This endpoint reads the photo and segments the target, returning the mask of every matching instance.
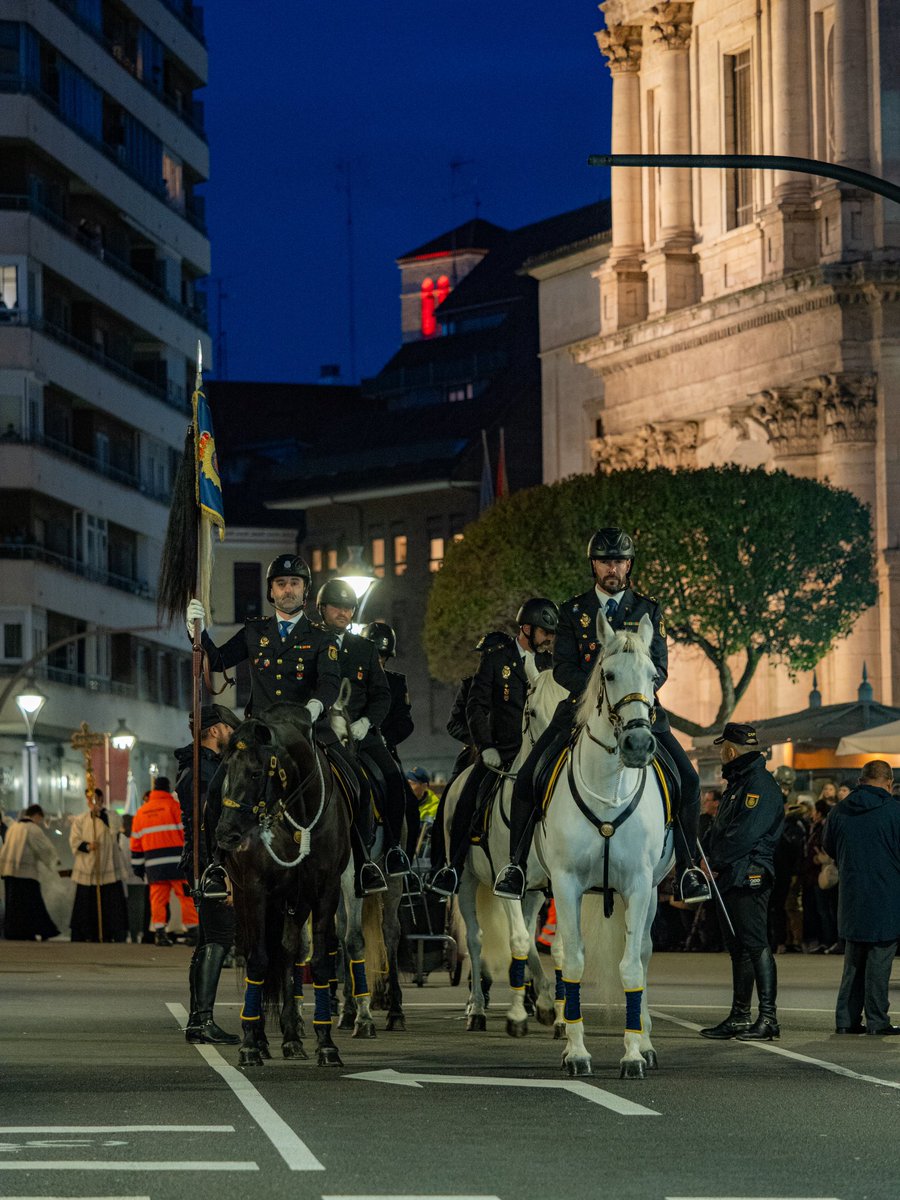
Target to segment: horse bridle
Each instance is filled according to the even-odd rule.
[[[619,739],[623,733],[636,729],[651,731],[656,712],[655,702],[638,692],[629,693],[614,704],[610,704],[606,686],[606,679],[600,660],[599,667],[601,671],[601,678],[596,707],[599,716],[606,704],[609,718],[616,740],[612,746],[608,746],[590,732],[586,723],[583,728],[589,739],[610,754],[617,753]],[[647,706],[648,712],[647,718],[637,717],[625,722],[620,714],[620,710],[629,703],[641,703]]]

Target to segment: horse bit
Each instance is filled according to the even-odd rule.
[[[271,812],[267,812],[267,800],[263,798],[251,808],[252,813],[259,814],[260,839],[267,852],[276,864],[284,868],[295,868],[309,855],[311,847],[311,834],[323,814],[326,795],[324,779],[318,753],[314,749],[315,767],[289,794],[284,794],[287,784],[287,774],[275,754],[271,754],[267,774],[273,785],[276,773],[280,781],[282,792]],[[312,820],[306,827],[295,821],[287,810],[289,804],[306,786],[317,773],[321,789],[319,807]],[[275,824],[282,818],[294,829],[293,838],[299,847],[297,857],[293,860],[282,860],[272,848]],[[226,797],[223,801],[223,807],[250,808],[241,804]],[[246,744],[239,741],[236,746],[237,750],[247,750]]]

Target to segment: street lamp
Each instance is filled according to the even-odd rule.
[[[32,682],[22,690],[16,698],[16,704],[26,725],[27,735],[23,753],[23,809],[38,802],[38,776],[37,747],[33,738],[34,727],[38,716],[48,699]]]
[[[129,751],[133,749],[137,740],[136,736],[126,726],[125,719],[120,717],[118,720],[118,728],[111,736],[110,740],[113,747],[118,750],[124,750]]]
[[[362,546],[356,545],[347,546],[347,557],[340,567],[337,577],[348,584],[354,590],[358,603],[356,614],[357,620],[351,628],[355,633],[361,626],[362,611],[371,588],[376,581],[376,577],[362,557],[363,550]]]

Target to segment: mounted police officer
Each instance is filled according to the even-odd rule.
[[[569,697],[559,705],[550,724],[517,774],[511,809],[511,863],[499,873],[494,888],[495,894],[508,898],[520,898],[524,894],[526,865],[537,813],[533,774],[539,762],[553,746],[561,750],[573,731],[576,708],[598,654],[596,619],[601,606],[613,630],[636,630],[644,614],[652,621],[654,634],[649,653],[657,670],[657,690],[666,681],[668,660],[665,627],[659,604],[630,588],[630,575],[635,556],[634,539],[621,528],[609,527],[598,530],[591,538],[587,550],[594,585],[590,590],[567,601],[561,608],[553,661],[554,679],[569,691]],[[706,877],[692,865],[699,817],[699,778],[688,757],[670,729],[667,713],[656,701],[653,731],[659,743],[673,759],[681,783],[680,830],[676,832],[676,895],[687,904],[697,904],[710,898]]]
[[[192,599],[187,606],[187,627],[192,637],[194,619],[201,621],[203,647],[212,671],[223,671],[249,659],[251,676],[251,696],[245,715],[261,716],[267,707],[288,701],[305,707],[309,715],[310,733],[314,725],[320,742],[337,741],[322,718],[338,697],[341,681],[338,646],[333,636],[324,626],[307,618],[304,607],[311,583],[311,572],[301,556],[287,553],[272,560],[266,573],[267,599],[275,610],[272,616],[246,619],[242,628],[221,647],[216,646],[204,629],[205,613],[201,601]],[[224,899],[227,894],[224,869],[214,860],[201,879],[201,896],[206,899]],[[222,775],[221,770],[210,784],[207,800],[207,818],[213,831],[220,815]],[[370,869],[360,881],[363,891],[383,890],[386,885],[375,864],[364,864]],[[362,869],[359,847],[353,844],[358,871]],[[357,830],[363,816],[355,813]]]
[[[429,883],[430,890],[440,895],[452,896],[458,888],[460,875],[468,850],[470,833],[478,810],[490,793],[488,781],[496,782],[498,773],[508,769],[521,748],[523,712],[530,683],[526,671],[526,658],[531,655],[538,670],[552,666],[550,652],[560,616],[554,601],[541,597],[532,597],[521,606],[515,619],[519,630],[517,638],[492,639],[487,649],[482,651],[480,663],[469,690],[465,716],[479,757],[468,777],[455,809],[451,829],[449,863],[434,874]]]
[[[391,691],[375,643],[348,630],[358,604],[355,592],[343,579],[332,578],[321,587],[317,596],[317,607],[326,628],[338,645],[338,662],[342,677],[350,682],[351,690],[347,706],[352,741],[375,766],[383,778],[385,786],[382,816],[385,843],[384,870],[390,876],[401,876],[410,873],[409,858],[399,845],[406,802],[406,784],[399,767],[386,745],[380,730],[391,709]]]

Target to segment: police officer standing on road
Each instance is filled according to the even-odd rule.
[[[434,873],[429,883],[430,890],[440,895],[450,896],[456,892],[469,844],[469,839],[479,800],[489,776],[508,769],[521,747],[523,713],[530,683],[526,670],[526,657],[531,656],[537,670],[549,668],[553,663],[550,654],[560,615],[554,601],[542,597],[532,597],[520,607],[516,619],[519,630],[516,638],[492,639],[482,652],[479,667],[470,686],[466,708],[467,723],[479,756],[466,781],[454,812],[451,830],[449,863]]]
[[[341,578],[332,578],[321,587],[317,596],[317,606],[326,628],[337,643],[341,676],[350,681],[351,691],[347,706],[352,740],[372,760],[384,779],[386,787],[382,817],[386,849],[384,857],[385,872],[390,876],[401,876],[410,873],[409,859],[399,844],[405,810],[406,784],[399,767],[387,748],[380,729],[390,710],[391,700],[390,688],[373,642],[348,630],[358,603],[354,590]]]
[[[511,862],[496,878],[494,893],[506,898],[522,898],[525,886],[525,870],[537,813],[533,774],[544,753],[556,745],[561,751],[573,728],[576,708],[598,655],[596,620],[601,607],[614,631],[635,631],[644,615],[649,617],[655,630],[649,653],[657,670],[657,691],[667,679],[668,656],[664,621],[658,603],[630,588],[630,575],[635,556],[635,544],[629,533],[615,527],[599,529],[591,538],[587,549],[594,587],[562,605],[553,659],[554,679],[571,693],[558,707],[549,726],[518,773],[511,810]],[[668,718],[657,697],[653,734],[674,761],[681,783],[679,825],[676,829],[676,896],[687,904],[698,904],[710,898],[708,882],[693,862],[699,816],[699,778],[683,748],[671,731]]]
[[[707,853],[728,919],[720,922],[732,962],[733,990],[731,1012],[720,1024],[700,1031],[702,1036],[713,1039],[770,1040],[780,1035],[776,1012],[777,973],[775,960],[768,939],[768,903],[774,877],[774,853],[785,821],[782,791],[765,767],[765,758],[758,748],[757,730],[746,724],[728,723],[714,743],[720,745],[726,789],[707,837]],[[760,1015],[750,1024],[751,1002],[755,981]]]

